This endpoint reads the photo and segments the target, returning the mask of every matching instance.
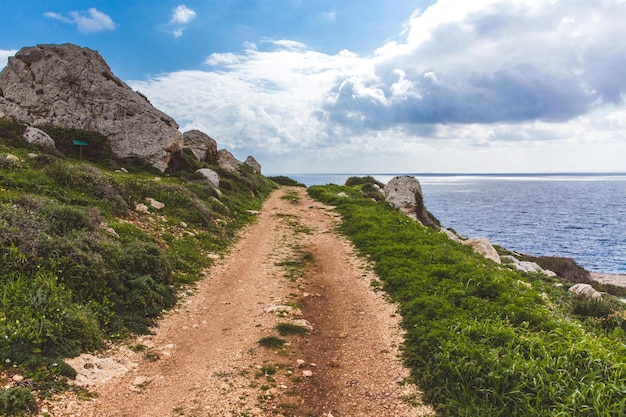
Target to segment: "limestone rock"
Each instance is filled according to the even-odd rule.
[[[261,166],[259,162],[252,156],[248,156],[246,160],[245,159],[244,164],[253,168],[256,172],[261,173]]]
[[[146,201],[150,206],[151,207],[157,210],[160,210],[164,208],[165,206],[165,204],[153,198],[148,197],[147,199],[146,197]]]
[[[20,162],[20,158],[15,155],[11,154],[8,154],[3,158],[13,163],[17,163]]]
[[[33,144],[46,147],[55,148],[56,144],[54,140],[46,133],[40,129],[28,126],[26,130],[23,135],[24,139],[30,144]]]
[[[491,260],[499,264],[501,263],[500,257],[496,250],[491,243],[486,237],[480,237],[478,238],[473,238],[463,242],[464,243],[472,247],[476,252],[480,254],[486,258]]]
[[[576,294],[576,295],[580,297],[584,297],[593,300],[598,300],[602,298],[602,294],[596,290],[589,284],[578,283],[572,286],[569,290]]]
[[[228,150],[222,149],[217,152],[217,156],[216,158],[219,166],[223,169],[229,171],[235,171],[239,170],[239,167],[242,163],[236,159]]]
[[[194,154],[199,161],[204,161],[208,158],[212,159],[216,159],[217,155],[217,142],[204,133],[198,130],[191,130],[183,134],[183,148],[188,149]]]
[[[502,257],[503,261],[511,262],[515,268],[519,271],[524,272],[537,272],[542,273],[549,276],[556,276],[555,272],[548,270],[544,270],[541,266],[534,262],[524,261],[518,259],[510,255],[506,255]]]
[[[198,173],[205,177],[207,183],[213,187],[218,188],[219,186],[219,175],[214,171],[208,168],[203,168],[196,171]]]
[[[407,215],[415,220],[419,220],[423,225],[431,227],[436,226],[438,222],[428,212],[425,207],[423,201],[423,196],[421,186],[419,182],[416,178],[409,176],[398,176],[390,180],[384,189],[384,193],[386,201]]]
[[[41,45],[23,48],[8,60],[8,64],[0,74],[0,112],[12,117],[21,122],[33,126],[47,125],[96,131],[106,136],[116,157],[140,159],[163,171],[167,168],[172,153],[182,151],[183,137],[174,119],[153,107],[144,96],[136,92],[113,74],[111,69],[97,51],[70,44],[57,45]]]

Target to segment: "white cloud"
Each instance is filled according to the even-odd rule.
[[[182,36],[187,24],[188,24],[197,17],[197,13],[193,10],[184,5],[180,5],[172,10],[172,15],[169,22],[169,26],[172,27],[171,32],[174,37],[178,38]]]
[[[8,58],[14,55],[18,51],[16,50],[0,50],[0,71],[6,66],[8,62]]]
[[[625,5],[607,1],[593,5],[584,0],[555,1],[549,4],[528,0],[482,0],[475,2],[440,0],[427,9],[413,13],[404,39],[382,46],[372,57],[361,57],[347,50],[334,54],[317,53],[298,41],[261,39],[258,45],[247,43],[241,53],[212,54],[206,59],[207,71],[181,71],[130,84],[150,98],[151,102],[177,119],[184,129],[199,128],[239,155],[253,154],[271,165],[268,172],[309,171],[361,172],[436,171],[625,171],[623,129],[625,124],[626,66]]]
[[[46,12],[44,15],[49,18],[69,24],[75,25],[80,32],[85,33],[93,33],[108,30],[112,30],[116,28],[116,25],[112,19],[106,14],[101,12],[94,8],[91,8],[85,11],[72,11],[67,16],[54,12]]]
[[[170,22],[173,24],[185,25],[192,21],[197,15],[195,11],[191,9],[184,5],[179,5],[173,10],[172,15]]]
[[[213,53],[206,59],[205,63],[212,66],[236,64],[236,63],[240,62],[240,58],[233,53]]]

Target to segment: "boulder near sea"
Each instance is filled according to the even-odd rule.
[[[384,188],[384,193],[386,201],[410,217],[421,222],[423,225],[431,227],[436,226],[438,222],[432,216],[426,209],[423,200],[423,196],[421,186],[419,182],[415,177],[409,176],[397,176],[390,180]]]

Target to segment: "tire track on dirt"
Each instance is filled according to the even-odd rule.
[[[153,335],[141,337],[129,345],[142,349],[132,349],[122,346],[99,356],[85,355],[71,362],[82,375],[80,380],[98,395],[93,401],[81,401],[75,398],[47,402],[42,409],[54,416],[112,417],[117,416],[322,416],[430,416],[431,410],[419,404],[419,393],[413,385],[401,383],[409,376],[397,358],[401,334],[394,308],[369,283],[376,278],[354,254],[349,243],[332,232],[337,216],[329,208],[311,200],[304,189],[284,188],[270,195],[257,219],[225,258],[212,267],[194,292],[160,322]],[[313,325],[305,336],[285,336],[286,346],[274,349],[261,348],[258,343],[261,338],[276,334],[276,324],[303,317]],[[298,258],[303,253],[311,253],[313,259],[294,276],[280,266],[286,260]],[[118,369],[107,378],[97,378],[114,368]]]

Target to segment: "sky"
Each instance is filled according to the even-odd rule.
[[[7,17],[0,26],[0,69],[19,48],[44,43],[73,43],[99,51],[116,75],[177,121],[182,131],[200,129],[241,160],[252,154],[262,165],[265,174],[314,173],[483,173],[626,172],[626,0],[219,0],[92,0],[1,0],[0,15]]]

